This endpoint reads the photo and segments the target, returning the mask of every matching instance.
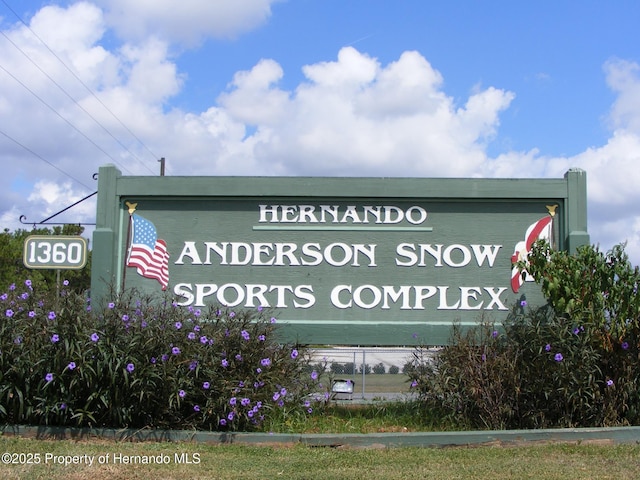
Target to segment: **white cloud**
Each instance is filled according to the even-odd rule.
[[[153,36],[174,43],[192,46],[209,37],[220,38],[232,38],[262,25],[271,16],[271,5],[279,0],[183,0],[179,2],[172,0],[97,0],[97,3],[105,7],[109,24],[127,41],[137,41]]]
[[[587,170],[591,237],[607,248],[620,241],[629,240],[628,250],[640,261],[639,171],[636,166],[640,156],[640,65],[617,59],[605,64],[606,81],[617,96],[608,118],[613,131],[608,141],[572,157],[549,158],[534,148],[527,152],[507,152],[490,159],[485,148],[499,130],[501,113],[508,109],[516,94],[496,87],[475,88],[466,99],[456,100],[445,92],[443,76],[419,52],[409,51],[387,64],[350,46],[339,50],[336,59],[303,66],[304,81],[290,91],[279,85],[285,72],[275,60],[264,59],[248,70],[235,73],[226,91],[202,113],[169,108],[170,100],[185,87],[185,79],[172,59],[170,41],[190,41],[209,35],[230,35],[256,26],[268,18],[271,1],[244,2],[235,20],[221,26],[198,21],[191,27],[193,38],[179,37],[169,22],[172,11],[167,0],[152,2],[102,1],[111,8],[109,22],[119,17],[123,30],[139,22],[142,41],[131,40],[113,51],[100,45],[108,28],[102,10],[84,1],[66,8],[46,7],[35,15],[30,24],[98,95],[98,102],[23,25],[6,30],[7,35],[83,106],[101,125],[97,124],[12,45],[3,40],[0,50],[0,64],[32,90],[33,94],[8,75],[0,74],[0,119],[3,131],[80,181],[76,183],[0,134],[4,173],[0,181],[0,219],[13,229],[16,223],[6,223],[18,213],[38,220],[72,203],[96,188],[91,176],[104,163],[116,163],[126,175],[157,173],[157,157],[166,156],[168,175],[275,175],[560,177],[572,166]],[[176,19],[176,32],[189,16],[224,18],[223,2],[187,1]],[[92,222],[95,212],[89,203],[74,212],[74,218]],[[83,134],[75,130],[32,95],[37,94]],[[157,26],[157,35],[148,36],[151,24]],[[141,146],[128,129],[145,143]],[[101,150],[85,139],[86,134]],[[100,104],[106,104],[117,119]],[[150,10],[138,12],[145,4]]]
[[[637,63],[618,59],[614,59],[605,64],[604,69],[609,87],[618,95],[612,107],[610,114],[610,121],[614,128],[628,130],[640,134],[640,67]]]
[[[283,117],[286,113],[289,96],[287,92],[281,91],[274,87],[284,74],[280,65],[272,60],[262,60],[250,71],[237,72],[231,84],[233,90],[220,96],[217,101],[237,120],[250,125],[270,125]]]
[[[483,140],[493,133],[498,123],[498,113],[509,106],[513,94],[493,88],[472,95],[464,106],[456,108],[454,101],[441,90],[442,77],[418,52],[405,52],[397,61],[385,66],[350,46],[339,51],[337,61],[304,66],[303,71],[307,79],[290,96],[287,114],[278,116],[279,122],[266,125],[269,129],[268,144],[258,138],[255,154],[264,168],[274,161],[291,174],[348,175],[376,175],[399,176],[476,174],[486,157],[483,151]],[[252,94],[240,85],[232,94],[237,98]]]

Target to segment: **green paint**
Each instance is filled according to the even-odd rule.
[[[447,343],[451,322],[473,325],[482,317],[501,323],[510,307],[524,297],[532,304],[541,301],[539,288],[527,281],[516,294],[511,287],[512,254],[530,225],[548,216],[547,205],[557,205],[552,229],[556,247],[571,250],[589,241],[586,225],[586,175],[580,170],[568,171],[563,179],[473,179],[241,177],[123,177],[113,165],[100,168],[97,220],[93,243],[92,289],[94,301],[106,300],[109,282],[117,288],[134,287],[146,292],[161,291],[161,282],[138,274],[135,268],[125,267],[130,216],[127,205],[136,204],[136,214],[151,222],[169,251],[167,288],[181,304],[202,308],[221,301],[233,308],[273,307],[286,338],[314,344],[407,345],[423,342],[434,345]]]

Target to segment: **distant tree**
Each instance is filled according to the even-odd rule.
[[[355,372],[355,364],[352,362],[348,362],[344,364],[344,374],[351,375],[353,375]]]
[[[330,364],[330,371],[334,374],[343,374],[344,372],[344,365],[339,363],[335,363],[335,362]]]
[[[24,266],[23,259],[23,252],[25,240],[32,235],[40,235],[44,236],[55,235],[81,235],[84,231],[84,227],[77,225],[65,225],[63,226],[56,226],[52,229],[44,228],[35,228],[31,230],[19,229],[13,232],[7,229],[0,233],[0,291],[4,291],[5,288],[14,283],[22,283],[27,279],[31,280],[34,288],[48,290],[56,288],[57,275],[55,269],[29,269]],[[91,276],[91,253],[89,250],[87,263],[83,269],[77,270],[61,270],[60,279],[69,281],[68,288],[79,293],[84,292],[90,288]]]
[[[381,362],[373,366],[373,373],[378,374],[385,374],[386,372],[386,368],[384,364],[384,363]]]

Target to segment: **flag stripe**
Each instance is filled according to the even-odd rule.
[[[139,215],[135,214],[131,216],[132,234],[132,240],[126,265],[129,267],[135,267],[138,274],[144,277],[157,280],[162,286],[163,290],[167,287],[169,279],[168,263],[169,257],[167,246],[165,241],[157,238],[156,230],[154,224]]]
[[[519,289],[522,285],[524,281],[522,276],[527,272],[519,270],[515,264],[520,259],[526,259],[530,253],[533,243],[539,239],[551,239],[551,228],[553,217],[549,216],[545,216],[529,226],[525,234],[524,242],[520,241],[515,247],[514,253],[512,257],[512,262],[514,265],[512,269],[511,280],[511,286],[514,293],[518,293]]]

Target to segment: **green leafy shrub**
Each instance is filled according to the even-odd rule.
[[[305,395],[316,390],[319,373],[310,368],[307,352],[295,346],[278,344],[275,321],[270,312],[259,308],[251,311],[211,308],[205,311],[177,306],[167,298],[140,298],[133,290],[116,297],[103,309],[94,312],[84,297],[64,289],[60,297],[39,295],[28,279],[22,286],[11,285],[8,291],[0,296],[3,320],[0,326],[0,420],[7,423],[140,428],[144,427],[221,430],[246,430],[259,427],[269,415],[282,410],[309,412],[312,407]]]
[[[617,246],[604,255],[597,247],[582,247],[575,255],[551,250],[545,243],[535,244],[526,267],[542,288],[549,305],[529,309],[524,298],[514,306],[501,331],[481,319],[477,327],[465,331],[454,325],[450,344],[433,357],[426,349],[417,349],[412,362],[404,368],[426,408],[434,409],[463,426],[490,428],[580,427],[640,424],[640,356],[639,339],[640,301],[637,293],[640,277],[639,269],[630,265],[623,246]]]

